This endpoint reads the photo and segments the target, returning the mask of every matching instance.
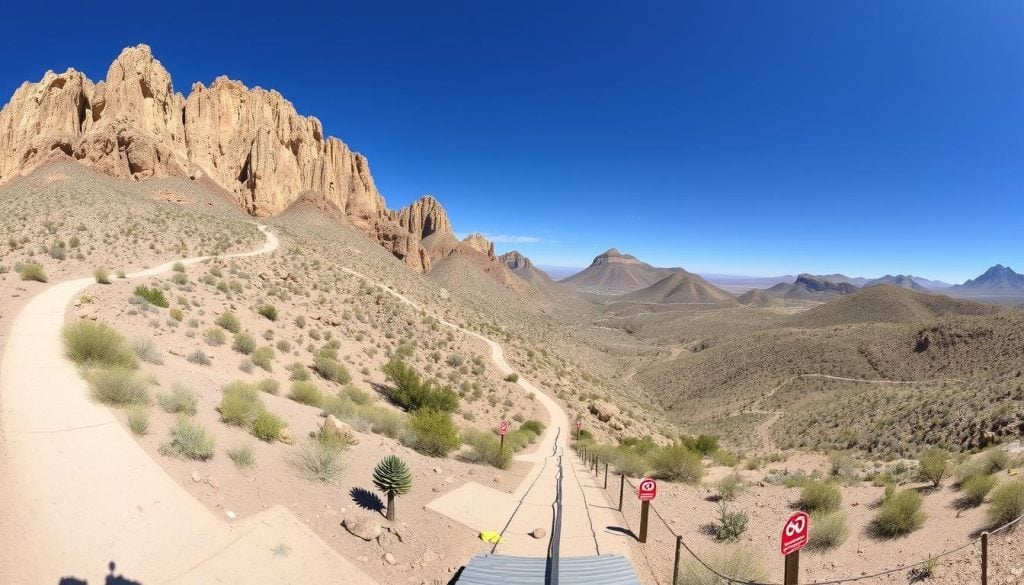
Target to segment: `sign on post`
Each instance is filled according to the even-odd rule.
[[[657,485],[655,480],[650,478],[645,478],[640,481],[637,491],[638,498],[641,502],[641,516],[639,542],[645,543],[647,538],[647,531],[650,501],[656,497],[657,491]]]
[[[580,434],[582,423],[581,419],[577,419],[576,424],[576,432],[577,430],[576,437],[578,441],[580,438]]]
[[[781,535],[780,544],[780,552],[785,558],[784,585],[794,585],[798,584],[799,562],[799,551],[808,543],[810,518],[806,512],[798,511],[791,515],[784,525]]]
[[[507,434],[509,426],[508,421],[502,421],[499,426],[500,444],[499,448],[501,452],[503,452],[504,436]]]

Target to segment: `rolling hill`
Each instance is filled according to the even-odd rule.
[[[843,295],[850,294],[858,290],[857,286],[844,282],[837,282],[806,274],[800,274],[793,284],[781,283],[770,288],[765,291],[769,296],[788,299],[820,301],[828,301]]]
[[[709,283],[701,277],[692,273],[682,271],[671,274],[646,288],[620,296],[621,301],[649,303],[709,303],[734,302],[733,296]]]
[[[681,268],[658,268],[643,262],[630,254],[621,254],[618,250],[613,248],[596,257],[588,268],[561,281],[559,281],[577,291],[609,295],[624,294],[646,288],[674,273],[682,272]]]
[[[871,280],[864,284],[862,288],[865,288],[882,285],[888,285],[895,286],[921,292],[928,292],[929,288],[919,284],[915,278],[907,275],[885,275],[885,276]]]
[[[803,312],[788,319],[786,323],[792,326],[813,328],[858,323],[910,323],[932,320],[946,316],[989,315],[1002,311],[1002,307],[953,298],[944,295],[925,293],[893,285],[880,284],[866,288]]]

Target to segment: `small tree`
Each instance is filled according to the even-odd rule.
[[[412,485],[412,476],[408,467],[400,458],[392,454],[382,459],[375,468],[373,474],[373,479],[375,486],[387,495],[387,519],[394,522],[396,518],[395,509],[395,496],[404,495],[411,491]]]
[[[933,486],[938,488],[943,480],[950,475],[951,469],[948,452],[940,448],[932,448],[922,454],[919,460],[919,466],[921,477],[926,480],[932,482]]]

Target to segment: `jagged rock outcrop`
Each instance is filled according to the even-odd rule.
[[[426,270],[439,252],[422,249],[421,241],[435,234],[446,234],[453,242],[435,242],[449,254],[458,244],[442,205],[429,196],[398,212],[389,212],[371,176],[367,160],[334,137],[325,137],[319,119],[300,115],[279,92],[249,87],[221,76],[208,87],[196,82],[187,98],[174,91],[170,75],[145,44],[124,49],[110,67],[105,80],[95,84],[74,68],[62,73],[47,72],[39,83],[24,83],[0,112],[0,184],[27,173],[55,158],[70,157],[114,177],[137,180],[169,176],[205,177],[232,195],[240,208],[255,216],[276,215],[303,198],[341,211],[349,222],[417,270]]]
[[[517,251],[514,250],[499,256],[499,260],[509,269],[515,271],[527,269],[533,267],[533,265],[529,258]]]
[[[482,253],[491,258],[495,258],[495,251],[493,242],[486,239],[486,237],[478,233],[473,233],[463,239],[462,244],[467,246],[472,249]]]

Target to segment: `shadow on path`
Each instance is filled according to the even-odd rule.
[[[116,565],[115,561],[110,561],[108,565],[109,573],[105,578],[104,585],[142,585],[141,582],[129,579],[122,574],[115,575]],[[74,577],[62,577],[57,585],[88,585],[88,582]]]

